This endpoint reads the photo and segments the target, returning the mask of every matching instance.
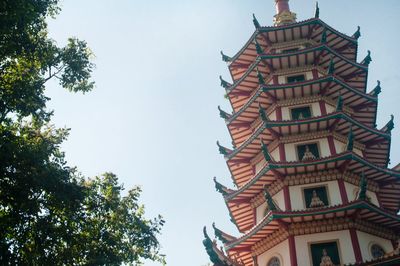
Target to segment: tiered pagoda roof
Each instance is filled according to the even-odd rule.
[[[400,167],[388,168],[391,143],[391,132],[394,127],[393,117],[381,130],[376,128],[378,96],[382,89],[379,81],[375,88],[367,93],[368,67],[372,60],[369,52],[361,62],[357,63],[358,39],[360,35],[360,27],[351,37],[339,32],[319,19],[319,10],[314,19],[262,28],[254,16],[255,31],[241,50],[232,58],[222,53],[223,60],[227,62],[232,78],[232,84],[221,78],[221,83],[232,106],[233,114],[219,108],[221,117],[225,120],[234,147],[230,150],[217,142],[220,152],[224,157],[237,189],[231,189],[214,180],[216,188],[222,195],[231,215],[231,219],[243,235],[236,238],[214,227],[215,234],[224,244],[226,254],[213,243],[205,231],[205,246],[214,265],[255,265],[254,258],[260,246],[276,245],[294,234],[305,234],[311,230],[334,231],[339,226],[382,235],[394,241],[400,233],[400,219],[397,213],[400,209]],[[316,181],[342,180],[360,187],[360,191],[367,189],[376,192],[380,206],[376,206],[365,197],[361,196],[354,200],[346,199],[339,205],[301,210],[292,210],[289,202],[282,211],[273,202],[271,197],[288,185],[318,182]],[[330,155],[312,159],[288,161],[282,151],[282,144],[328,137],[344,144],[344,150],[338,150],[332,145]],[[282,106],[319,102],[323,106],[331,106],[329,110],[321,107],[321,114],[306,118],[286,119],[282,117]],[[311,72],[313,77],[289,83],[281,83],[277,76]],[[254,207],[266,202],[269,208],[263,219],[256,221]],[[278,159],[271,155],[277,148],[281,152]],[[290,13],[289,19],[295,17],[294,13]]]

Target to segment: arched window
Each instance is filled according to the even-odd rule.
[[[373,244],[372,246],[371,244],[371,254],[374,259],[376,259],[384,256],[385,255],[385,251],[384,250],[381,246],[377,244]]]
[[[270,259],[267,265],[268,266],[281,266],[281,265],[280,261],[278,257],[274,257]]]

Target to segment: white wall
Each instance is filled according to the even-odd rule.
[[[322,157],[326,157],[331,155],[327,138],[322,138],[320,139],[316,139],[311,141],[305,142],[301,142],[289,143],[285,144],[285,149],[286,157],[287,161],[298,161],[297,155],[297,151],[296,147],[299,145],[310,143],[318,143],[319,150],[321,158]]]
[[[273,159],[273,160],[278,161],[280,161],[280,156],[279,147],[278,145],[276,149],[275,147],[274,151],[273,149],[270,154]]]
[[[321,186],[326,186],[327,188],[328,199],[331,206],[334,205],[341,204],[342,202],[339,187],[337,181],[330,181],[328,182],[316,183],[307,185],[299,186],[290,186],[289,189],[292,210],[302,210],[306,209],[304,196],[303,193],[303,189],[306,188]]]
[[[281,243],[257,257],[257,261],[259,266],[267,266],[267,264],[271,258],[275,257],[275,256],[279,258],[282,266],[290,266],[290,258],[289,245],[288,240],[286,240]]]
[[[256,220],[257,224],[264,218],[266,209],[267,207],[267,205],[264,201],[264,203],[256,208]]]
[[[276,110],[272,111],[268,116],[269,120],[274,121],[278,120],[277,119],[276,112]]]
[[[328,113],[332,113],[336,111],[336,107],[333,106],[327,103],[325,103],[327,113],[330,114]]]
[[[298,266],[307,266],[311,265],[311,260],[310,256],[311,252],[308,245],[316,242],[325,242],[334,241],[338,240],[339,244],[338,246],[341,262],[342,264],[347,263],[355,263],[355,258],[349,231],[347,229],[342,231],[338,231],[322,233],[314,234],[309,235],[295,236],[295,242],[297,257]],[[262,265],[259,266],[263,266],[266,264]]]
[[[347,195],[349,202],[354,201],[356,196],[354,192],[357,191],[358,191],[359,187],[349,183],[348,182],[344,182]],[[367,190],[366,194],[369,198],[371,203],[377,206],[379,206],[379,202],[377,198],[376,193],[371,191]]]
[[[357,234],[360,246],[362,257],[364,261],[366,260],[370,260],[372,259],[372,255],[370,251],[371,245],[373,244],[377,244],[381,246],[384,250],[386,254],[387,253],[393,251],[393,246],[390,240],[385,239],[366,233],[357,230]]]

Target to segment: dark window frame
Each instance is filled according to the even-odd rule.
[[[310,150],[316,158],[317,159],[321,158],[321,150],[319,144],[319,142],[311,142],[313,143],[308,143],[296,145],[295,150],[296,148],[296,155],[299,162],[301,162],[305,152],[306,146],[316,147],[317,154],[314,153],[312,147]],[[301,152],[299,149],[301,148],[304,147],[304,152]],[[303,156],[300,156],[301,155]]]
[[[298,74],[294,75],[288,76],[286,78],[287,83],[294,83],[306,81],[306,75],[304,74]]]
[[[305,106],[300,106],[294,107],[289,109],[291,118],[291,120],[295,120],[299,119],[299,117],[294,115],[294,112],[299,111],[299,110],[308,108],[308,110],[309,116],[305,115],[302,116],[304,116],[304,119],[313,117],[313,113],[312,106],[310,105],[303,105]],[[302,113],[304,114],[304,112]]]
[[[282,48],[281,53],[291,53],[296,52],[300,50],[300,47],[295,47],[291,48],[283,49]]]
[[[326,185],[317,185],[319,186],[306,187],[302,188],[302,192],[303,200],[305,207],[305,209],[313,209],[310,207],[309,206],[311,202],[313,190],[316,190],[318,197],[319,195],[320,200],[324,202],[325,206],[330,206],[331,204],[328,186]],[[322,190],[323,190],[325,195],[322,195],[321,189]]]
[[[335,252],[332,252],[332,250],[327,250],[328,252],[328,256],[331,258],[334,265],[342,265],[343,260],[342,259],[340,248],[340,244],[338,239],[335,240],[331,240],[320,242],[314,242],[308,243],[310,255],[311,265],[314,266],[319,266],[321,262],[322,249],[333,248],[331,247],[336,248]],[[317,257],[320,259],[315,259]]]

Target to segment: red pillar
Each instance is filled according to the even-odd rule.
[[[257,223],[257,209],[255,206],[253,209],[253,221],[254,227]]]
[[[321,100],[320,99],[319,104],[321,112],[322,115],[326,115],[327,114],[326,105],[325,107],[325,102]]]
[[[313,80],[314,79],[318,79],[318,71],[316,69],[312,69]]]
[[[280,142],[279,147],[280,161],[282,162],[286,162],[286,157],[285,148],[283,143],[281,143]]]
[[[295,243],[295,237],[292,235],[290,235],[288,239],[289,244],[289,248],[290,256],[291,266],[297,266],[297,257]]]
[[[277,75],[273,75],[272,80],[274,85],[278,85],[279,81],[278,80],[278,76]]]
[[[334,140],[332,136],[328,136],[328,143],[330,151],[330,152],[332,155],[336,155],[337,154],[336,147],[335,148]]]
[[[339,179],[338,182],[339,189],[343,205],[344,204],[345,204],[349,202],[348,200],[347,193],[345,187],[345,185],[343,179]]]
[[[289,187],[285,185],[283,188],[284,200],[285,205],[285,209],[286,211],[290,211],[291,209],[291,203],[290,198]]]
[[[282,110],[281,106],[277,106],[276,109],[276,120],[278,121],[282,121]]]
[[[350,230],[349,228],[352,244],[355,256],[356,262],[362,262],[362,257],[359,242],[357,234],[355,229],[353,228],[351,228]]]

